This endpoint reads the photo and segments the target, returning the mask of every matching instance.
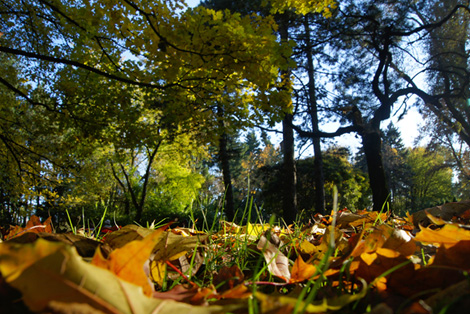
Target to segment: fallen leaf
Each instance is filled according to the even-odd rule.
[[[97,247],[101,245],[101,249],[107,252],[109,251],[106,246],[103,246],[102,243],[96,240],[79,235],[77,235],[70,233],[57,234],[55,233],[46,233],[42,232],[36,233],[26,232],[21,235],[10,240],[7,242],[16,243],[30,243],[35,241],[40,238],[50,241],[60,242],[71,245],[75,247],[80,256],[85,257],[92,257],[95,252]]]
[[[157,313],[162,314],[187,313],[202,314],[223,313],[241,311],[246,311],[244,304],[200,306],[195,306],[168,300],[149,298],[142,293],[142,288],[120,279],[109,271],[83,261],[73,248],[62,243],[39,239],[35,242],[27,244],[7,243],[0,244],[0,272],[8,284],[22,292],[24,302],[33,312],[43,312],[59,305],[63,307],[68,305],[73,308],[77,304],[86,304],[93,309],[104,313],[135,314]]]
[[[169,261],[178,259],[180,256],[185,255],[189,251],[197,247],[203,247],[203,244],[209,235],[206,235],[186,236],[169,232],[165,232],[162,237],[161,241],[157,243],[153,250],[153,260],[164,261]]]
[[[107,244],[113,249],[120,248],[126,244],[132,241],[137,240],[141,240],[152,233],[154,230],[146,228],[141,227],[136,225],[127,225],[122,228],[118,230],[111,233],[107,234],[103,242]]]
[[[470,271],[470,264],[469,260],[470,254],[470,240],[462,240],[452,246],[447,248],[444,246],[439,247],[435,255],[432,265],[435,266],[451,267],[466,271]]]
[[[415,240],[424,243],[437,244],[441,244],[447,247],[452,246],[456,244],[460,241],[465,240],[465,241],[470,240],[470,231],[453,224],[446,224],[441,229],[435,230],[429,228],[425,228],[420,226],[420,232],[416,235]]]
[[[243,273],[237,265],[234,265],[230,267],[225,266],[221,268],[216,275],[213,280],[213,285],[216,286],[219,293],[228,290],[232,289],[239,284],[243,283],[244,277]]]
[[[48,233],[52,233],[51,217],[48,217],[44,223],[41,223],[40,218],[35,215],[32,215],[26,225],[26,227],[24,228],[17,226],[11,226],[9,232],[5,235],[5,239],[8,240],[14,238],[23,234],[27,232],[35,233],[44,232]]]
[[[470,209],[470,200],[465,200],[460,202],[453,202],[430,208],[418,211],[412,214],[413,221],[414,227],[422,226],[427,227],[431,222],[428,216],[429,214],[434,217],[441,218],[446,221],[450,221],[454,216],[459,216],[465,212]]]
[[[149,260],[151,253],[157,242],[161,241],[164,228],[160,228],[144,238],[143,240],[134,240],[115,250],[110,253],[107,259],[104,258],[99,250],[97,250],[92,260],[92,264],[109,270],[120,278],[127,281],[135,284],[143,288],[144,293],[148,296],[152,295],[154,289],[153,286],[144,270],[144,263]]]
[[[168,273],[170,278],[180,276],[180,274],[171,275],[171,274],[167,269],[167,262],[172,262],[172,265],[178,268],[181,273],[186,273],[190,268],[192,271],[191,275],[195,273],[202,264],[203,260],[197,251],[196,254],[195,261],[192,265],[188,261],[185,255],[191,250],[193,250],[198,247],[203,248],[208,235],[204,234],[198,234],[194,236],[187,236],[180,234],[176,234],[172,232],[166,232],[162,235],[162,239],[157,243],[152,251],[153,253],[150,264],[150,276],[151,280],[160,286],[162,286],[167,274]]]
[[[290,280],[289,261],[287,257],[279,250],[278,246],[280,241],[276,235],[271,233],[266,232],[265,235],[261,236],[259,242],[258,240],[257,248],[262,251],[263,254],[267,263],[269,272],[275,276],[279,277],[287,282]],[[267,234],[271,236],[268,242],[266,235]]]
[[[314,265],[305,263],[301,256],[299,255],[296,260],[291,271],[291,274],[290,283],[302,282],[310,279],[314,276],[317,271],[317,267]]]
[[[286,307],[293,310],[299,301],[300,309],[305,308],[305,312],[310,313],[323,313],[329,311],[339,310],[345,306],[355,301],[362,299],[367,294],[367,284],[364,280],[360,279],[363,285],[362,290],[354,294],[344,294],[338,297],[327,298],[307,304],[304,302],[292,297],[286,296],[270,296],[262,293],[258,293],[254,296],[260,300],[262,312],[268,312],[276,310],[276,309]]]

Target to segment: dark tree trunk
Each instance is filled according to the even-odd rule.
[[[389,188],[387,182],[383,165],[381,145],[382,147],[381,132],[379,128],[372,128],[369,126],[365,126],[365,128],[361,135],[362,137],[364,151],[366,158],[368,170],[370,185],[373,196],[373,211],[380,211],[385,206],[386,211],[388,202],[390,205],[389,194]]]
[[[283,164],[283,218],[288,225],[295,221],[297,213],[296,181],[296,171],[294,153],[294,137],[292,125],[293,115],[287,113],[283,121],[283,144],[282,146],[284,159]]]
[[[308,80],[309,112],[312,122],[312,130],[314,134],[318,134],[319,130],[318,111],[315,86],[315,80],[313,64],[312,46],[311,44],[309,22],[309,15],[305,15],[304,26],[306,37],[306,46],[307,64]],[[321,139],[318,135],[312,138],[315,159],[314,160],[314,170],[315,192],[315,209],[318,213],[325,214],[325,196],[324,183],[323,158],[321,148]]]
[[[296,181],[296,177],[294,135],[292,123],[293,121],[293,115],[290,113],[286,113],[283,122],[283,145],[282,149],[283,153],[283,170],[282,174],[283,180],[283,199],[283,218],[288,225],[295,221],[297,213]],[[284,13],[279,22],[279,32],[281,41],[285,43],[288,39],[288,23],[287,14]],[[291,69],[281,70],[281,79],[289,79],[291,73]]]
[[[233,190],[231,172],[229,162],[230,158],[228,152],[227,145],[228,147],[228,138],[225,132],[220,136],[219,143],[219,160],[221,167],[223,175],[223,179],[225,188],[225,209],[226,219],[231,222],[234,218],[235,211],[234,207]]]

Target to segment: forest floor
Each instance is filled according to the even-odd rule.
[[[70,233],[55,233],[50,218],[43,222],[33,215],[25,227],[13,226],[3,231],[0,246],[0,313],[271,313],[467,313],[470,306],[470,209],[453,210],[459,203],[451,208],[440,208],[401,218],[390,217],[385,213],[363,211],[354,213],[345,210],[326,216],[315,215],[308,224],[285,226],[249,223],[243,226],[223,221],[212,230],[200,231],[189,228],[181,228],[172,223],[161,226],[146,228],[135,225],[94,230],[73,229]]]

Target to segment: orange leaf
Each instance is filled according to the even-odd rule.
[[[470,231],[461,228],[456,225],[446,224],[444,227],[438,230],[433,230],[429,228],[424,228],[420,226],[421,231],[416,235],[415,240],[421,242],[426,243],[441,244],[448,248],[456,244],[460,241],[465,240],[465,241],[470,240]]]
[[[242,299],[250,297],[252,293],[244,284],[240,284],[231,289],[226,291],[220,295],[219,299]]]
[[[470,264],[468,261],[470,254],[470,241],[466,240],[462,240],[453,246],[448,248],[444,246],[438,248],[434,259],[432,263],[433,266],[438,266],[451,267],[463,270],[470,271]]]
[[[142,287],[146,295],[150,296],[153,292],[153,285],[149,280],[144,270],[144,263],[148,260],[153,249],[156,244],[161,238],[161,237],[166,226],[153,232],[142,240],[135,240],[128,243],[122,247],[111,252],[108,258],[105,260],[98,249],[93,257],[92,264],[109,270],[122,279]]]
[[[5,239],[11,239],[20,235],[26,232],[40,233],[41,232],[52,233],[51,217],[47,218],[45,222],[41,224],[40,218],[35,215],[33,215],[27,223],[25,228],[22,228],[18,226],[12,227],[10,228],[9,232],[5,237]]]
[[[299,255],[294,264],[291,272],[291,276],[290,283],[292,283],[301,282],[309,279],[314,276],[317,270],[317,269],[314,265],[305,263],[300,255]]]

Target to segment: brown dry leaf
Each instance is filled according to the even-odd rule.
[[[388,217],[387,213],[381,213],[374,211],[368,211],[362,210],[364,211],[359,211],[354,215],[361,216],[361,218],[353,220],[354,221],[349,222],[349,225],[353,227],[360,227],[364,226],[365,229],[371,227],[374,223],[382,221],[386,221]]]
[[[289,269],[289,260],[279,249],[280,242],[279,237],[275,234],[271,233],[268,231],[263,235],[261,236],[259,242],[258,240],[257,248],[262,251],[266,261],[270,273],[288,282],[291,276]],[[267,239],[266,234],[270,235],[269,240]]]
[[[450,221],[454,216],[459,216],[466,211],[470,209],[470,200],[465,200],[458,202],[453,202],[434,207],[421,210],[412,214],[413,224],[417,227],[421,225],[424,226],[428,226],[431,221],[429,220],[428,213],[434,217],[441,218],[446,221]]]
[[[106,260],[98,249],[93,257],[92,264],[109,270],[120,278],[127,281],[135,284],[143,288],[144,293],[148,296],[152,295],[154,288],[144,270],[144,264],[150,257],[150,255],[157,242],[161,240],[165,227],[164,227],[153,232],[142,240],[135,240],[126,244],[122,247],[111,252]]]
[[[161,240],[156,245],[153,250],[153,255],[150,264],[150,276],[153,281],[161,287],[165,279],[165,275],[167,272],[167,266],[166,262],[172,262],[172,265],[176,266],[182,273],[186,273],[190,268],[192,271],[191,275],[197,272],[203,261],[203,259],[198,252],[195,252],[195,262],[192,267],[185,255],[191,250],[205,247],[201,243],[205,242],[208,236],[205,234],[198,234],[194,236],[186,236],[168,231],[164,233]],[[170,279],[172,277],[181,276],[178,274],[170,275]]]
[[[353,213],[349,211],[341,211],[343,212],[339,212],[337,216],[336,225],[341,228],[346,228],[356,222],[354,225],[362,225],[363,221],[366,216],[364,215],[360,215]],[[358,220],[362,220],[358,222],[357,223]]]
[[[96,248],[102,243],[100,242],[80,235],[76,235],[71,233],[58,234],[54,233],[46,233],[42,232],[36,233],[26,232],[21,235],[10,240],[7,242],[16,243],[30,243],[36,241],[39,237],[49,241],[61,242],[75,247],[80,256],[85,257],[91,257],[95,254]],[[106,246],[102,245],[101,249],[107,252]]]
[[[178,234],[169,231],[164,233],[161,241],[157,243],[157,244],[153,250],[154,255],[153,260],[160,261],[168,261],[175,260],[184,255],[189,251],[197,247],[203,247],[202,242],[203,244],[209,235],[203,234],[199,234],[195,236],[186,236]]]
[[[151,229],[145,228],[135,225],[127,225],[122,228],[116,231],[109,233],[105,238],[104,243],[108,244],[112,249],[121,248],[126,244],[132,241],[137,240],[141,240],[152,233],[154,231]]]
[[[354,294],[344,294],[340,296],[331,298],[325,298],[321,300],[315,301],[309,304],[305,304],[302,300],[300,303],[300,310],[305,306],[305,311],[308,313],[324,313],[328,311],[336,311],[351,303],[361,299],[367,294],[367,284],[361,278],[362,290]],[[260,301],[261,309],[263,313],[267,312],[276,311],[281,308],[289,313],[296,305],[299,300],[296,298],[282,295],[278,296],[270,296],[262,293],[258,293],[254,296]],[[279,313],[287,313],[284,312],[279,311]]]
[[[380,248],[390,249],[398,252],[404,256],[409,256],[415,253],[416,249],[416,244],[410,234],[406,231],[402,230],[398,230],[390,226],[383,224],[374,228],[373,232],[366,236],[363,234],[358,237],[360,237],[350,255],[350,256],[355,257],[359,256],[364,253],[373,253]]]
[[[396,251],[405,256],[409,256],[414,254],[417,248],[416,243],[413,238],[408,231],[402,230],[397,229],[387,225],[381,225],[380,228],[381,230],[388,229],[388,231],[384,232],[388,237],[383,244],[382,247]]]
[[[298,250],[302,253],[305,254],[312,255],[318,252],[318,250],[317,246],[316,246],[309,241],[305,240],[304,240],[299,244],[297,246]]]
[[[130,313],[134,310],[139,309],[144,313],[159,305],[159,301],[146,298],[137,287],[121,281],[111,273],[84,262],[71,247],[62,243],[50,242],[39,238],[36,242],[28,244],[4,243],[0,245],[0,250],[3,257],[0,261],[0,271],[10,285],[22,292],[24,302],[33,311],[44,311],[52,301],[67,303],[83,303],[88,304],[95,309],[108,313]]]
[[[420,226],[420,232],[416,235],[415,240],[424,243],[437,244],[441,244],[447,247],[447,248],[452,246],[463,240],[467,241],[470,240],[470,231],[453,224],[445,224],[444,227],[438,230],[434,230],[429,228],[425,228]]]
[[[399,277],[402,279],[406,278],[408,274],[414,272],[414,266],[410,263],[408,259],[399,253],[393,250],[383,248],[379,248],[374,252],[366,252],[361,254],[357,268],[354,275],[358,278],[362,278],[369,283],[375,282],[374,283],[379,291],[383,291],[389,287],[388,283],[391,277]],[[376,279],[378,278],[387,271],[401,264],[402,264],[402,266],[387,276],[380,279]],[[407,275],[401,276],[405,272]]]
[[[244,275],[240,269],[237,265],[234,265],[230,267],[225,266],[221,268],[213,280],[213,285],[217,287],[217,291],[220,292],[232,289],[236,286],[243,283]]]
[[[187,288],[183,285],[177,285],[170,290],[165,292],[160,292],[156,291],[152,294],[154,298],[163,299],[168,299],[191,304],[198,305],[207,304],[206,297],[215,294],[214,290],[212,290],[205,288],[201,288],[197,286],[192,286],[189,288]]]
[[[219,299],[244,299],[249,297],[253,294],[252,293],[244,284],[239,284],[231,289],[224,292],[217,298]]]
[[[180,272],[189,276],[195,275],[203,264],[205,260],[199,251],[191,252],[191,256],[184,255],[175,260],[170,261],[172,265],[176,267]],[[174,272],[168,271],[168,277],[173,280],[175,280],[182,275],[175,271]]]
[[[388,289],[405,297],[410,298],[425,292],[429,293],[430,291],[444,289],[465,279],[465,277],[461,270],[444,267],[429,265],[428,267],[418,268],[415,265],[409,264],[392,273],[388,279],[387,287]]]
[[[470,264],[469,260],[470,254],[470,240],[463,240],[448,248],[444,246],[439,247],[432,263],[433,266],[439,266],[456,268],[461,270],[470,271]]]

